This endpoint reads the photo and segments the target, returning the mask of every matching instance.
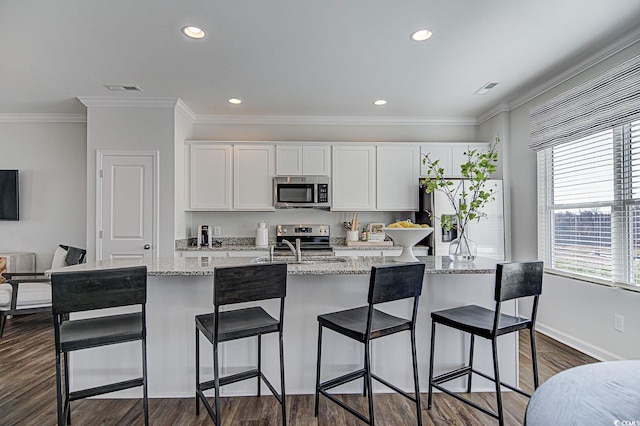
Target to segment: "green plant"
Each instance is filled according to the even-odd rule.
[[[439,219],[443,228],[448,231],[455,227],[459,230],[457,238],[466,239],[465,231],[469,222],[474,220],[478,221],[486,215],[482,210],[486,203],[494,199],[492,187],[485,190],[485,184],[497,168],[498,154],[496,149],[500,141],[500,137],[496,137],[495,143],[492,144],[487,152],[476,150],[467,150],[464,154],[467,158],[466,162],[461,165],[461,175],[464,179],[454,181],[444,176],[445,171],[439,164],[440,160],[430,158],[429,154],[424,155],[423,162],[427,167],[427,177],[422,182],[427,193],[442,192],[448,199],[455,212],[453,216],[445,215]]]

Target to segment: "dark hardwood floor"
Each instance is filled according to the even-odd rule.
[[[55,362],[53,344],[53,331],[50,314],[33,314],[9,319],[0,345],[0,425],[56,425]],[[114,425],[143,424],[141,400],[92,399],[72,402],[72,425]],[[273,396],[223,398],[222,409],[223,425],[280,425],[281,421],[278,403]],[[362,423],[339,407],[321,397],[319,418],[315,418],[313,412],[313,395],[287,395],[288,425],[361,425]],[[423,392],[423,425],[476,425],[497,424],[496,420],[443,394],[435,394],[433,410],[426,410],[427,395]],[[213,425],[202,407],[199,416],[195,415],[194,398],[182,399],[150,399],[150,424],[155,425]],[[597,361],[543,335],[538,334],[538,356],[541,383],[553,375],[568,368]],[[375,394],[376,424],[399,426],[416,424],[413,405],[397,394]],[[506,425],[522,425],[528,399],[513,392],[504,392]],[[520,363],[521,387],[529,393],[533,390],[530,353],[527,335],[520,335]],[[367,399],[358,395],[343,395],[344,401],[357,407],[362,413],[367,413]],[[493,393],[473,393],[472,399],[496,409]]]

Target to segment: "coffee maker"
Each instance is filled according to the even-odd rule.
[[[201,247],[205,246],[212,247],[212,238],[211,227],[208,225],[198,225],[197,241],[197,245]]]

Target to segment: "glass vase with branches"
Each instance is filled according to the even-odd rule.
[[[495,199],[493,188],[487,188],[485,184],[497,169],[498,156],[497,147],[501,139],[497,137],[486,152],[476,149],[467,149],[464,153],[466,161],[460,165],[460,174],[462,178],[454,180],[445,176],[445,170],[440,164],[440,160],[431,158],[429,154],[424,155],[422,161],[427,167],[427,177],[422,180],[426,193],[431,194],[437,191],[443,193],[454,211],[454,215],[444,215],[439,218],[433,218],[441,221],[441,225],[444,230],[449,231],[456,229],[458,235],[451,247],[449,255],[454,260],[473,260],[475,256],[475,244],[469,240],[467,233],[469,223],[473,221],[479,221],[487,216],[483,209],[487,203]]]

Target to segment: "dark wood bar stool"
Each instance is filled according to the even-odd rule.
[[[51,277],[52,293],[52,307],[54,323],[56,364],[58,425],[70,424],[70,402],[76,400],[139,386],[143,386],[143,401],[145,425],[148,425],[147,362],[146,353],[146,297],[147,269],[143,266],[139,267],[86,271],[53,273]],[[141,340],[142,348],[142,377],[72,392],[69,391],[69,378],[68,353],[73,351],[133,341]],[[84,319],[67,319],[69,314],[106,308],[128,306],[141,305],[140,312],[116,315],[106,315]],[[64,371],[64,393],[62,389],[61,354]]]
[[[240,266],[216,268],[214,272],[214,313],[195,316],[196,332],[196,414],[199,414],[199,403],[202,402],[216,425],[221,425],[220,410],[220,386],[258,377],[257,395],[260,396],[260,379],[262,379],[281,405],[282,424],[286,426],[285,380],[284,375],[283,340],[283,320],[287,278],[287,265],[281,263]],[[247,371],[223,377],[219,377],[218,343],[245,338],[257,335],[258,351],[257,368]],[[281,391],[280,396],[263,374],[261,368],[261,335],[275,332],[279,333],[279,344]],[[200,366],[199,341],[200,332],[213,344],[214,381],[200,382],[199,372]],[[274,318],[261,307],[253,307],[231,310],[220,311],[220,306],[249,302],[263,301],[280,298],[279,319]],[[203,392],[215,388],[215,411],[208,402]]]
[[[543,264],[540,260],[531,262],[511,262],[497,265],[495,288],[495,310],[473,305],[432,312],[431,316],[432,320],[428,404],[428,410],[432,405],[432,393],[433,387],[497,419],[500,425],[504,424],[501,390],[501,385],[528,397],[529,394],[516,387],[500,381],[497,342],[499,336],[525,329],[529,329],[530,334],[534,383],[535,388],[539,386],[535,339],[535,327],[539,296],[542,288]],[[440,324],[471,334],[469,360],[469,364],[453,371],[433,377],[436,324]],[[495,383],[496,388],[497,412],[492,411],[445,388],[441,384],[457,378],[467,376],[467,393],[471,392],[472,378],[473,372]],[[473,368],[474,341],[475,335],[491,340],[493,357],[494,377],[489,376]],[[501,314],[501,302],[524,297],[533,297],[533,304],[530,318]]]
[[[315,405],[315,416],[318,416],[319,395],[322,394],[364,422],[371,425],[375,425],[372,383],[374,379],[404,396],[416,404],[417,425],[422,425],[415,338],[415,329],[419,297],[421,293],[425,267],[423,263],[372,267],[368,297],[368,306],[331,313],[318,316],[319,327]],[[410,331],[415,393],[415,398],[371,372],[370,340],[397,333],[402,331]],[[322,347],[322,335],[323,327],[327,328],[364,344],[365,356],[363,369],[320,383],[320,374]],[[364,394],[368,394],[369,419],[326,391],[359,378],[364,378]],[[406,319],[390,315],[373,307],[377,304],[400,300],[413,297],[412,319]]]

